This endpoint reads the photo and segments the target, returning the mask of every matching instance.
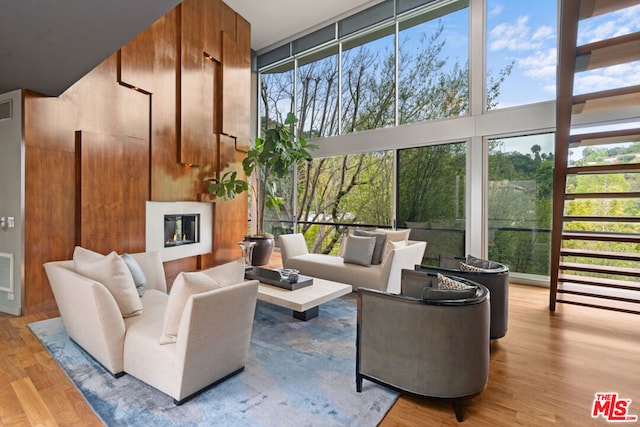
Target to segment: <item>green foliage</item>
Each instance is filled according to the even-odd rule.
[[[460,221],[465,219],[465,208],[466,143],[455,143],[401,150],[398,154],[398,223],[404,225],[408,222],[421,222],[440,227],[458,228]]]
[[[205,180],[210,181],[208,188],[209,193],[226,200],[235,198],[236,195],[248,190],[248,183],[244,180],[238,179],[236,171],[230,171],[225,173],[219,178],[206,178]]]
[[[312,156],[309,150],[317,149],[317,145],[310,144],[303,138],[295,138],[293,132],[297,119],[293,113],[288,113],[283,124],[275,123],[273,127],[266,131],[264,138],[256,138],[255,144],[251,147],[242,163],[245,174],[248,176],[257,171],[258,179],[256,194],[257,198],[257,234],[261,236],[264,232],[264,217],[266,208],[274,208],[277,212],[284,203],[276,181],[291,174],[295,165],[301,161],[312,161]]]

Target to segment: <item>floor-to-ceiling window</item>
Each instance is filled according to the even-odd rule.
[[[509,265],[512,272],[530,275],[549,276],[554,154],[554,133],[489,139],[488,176],[488,252],[490,259]]]
[[[298,168],[296,191],[281,189],[288,199],[290,215],[279,217],[281,230],[286,230],[284,222],[304,233],[312,251],[335,253],[347,225],[412,227],[412,238],[428,240],[426,262],[437,263],[437,256],[474,254],[513,264],[514,277],[520,272],[536,278],[548,274],[548,235],[551,205],[543,190],[551,185],[553,148],[534,138],[552,138],[554,103],[545,101],[554,99],[555,71],[556,1],[516,2],[493,0],[398,0],[382,3],[312,33],[273,51],[260,62],[260,102],[269,107],[260,111],[261,120],[279,120],[292,105],[300,121],[297,133],[319,145],[314,163]],[[525,246],[529,249],[528,259],[522,254]],[[283,95],[270,92],[279,89]]]
[[[429,242],[423,262],[438,266],[439,255],[465,256],[465,227],[466,142],[427,146],[399,150],[397,158],[397,226],[411,229],[410,239]]]

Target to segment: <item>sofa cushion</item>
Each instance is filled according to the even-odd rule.
[[[223,287],[222,285],[210,275],[200,272],[180,272],[176,278],[172,286],[167,303],[164,318],[162,331],[159,344],[168,344],[176,342],[180,323],[184,308],[188,300],[192,295]]]
[[[299,270],[302,274],[313,277],[321,278],[332,281],[351,284],[356,288],[360,286],[377,289],[386,289],[387,281],[385,276],[383,281],[382,272],[383,264],[367,266],[345,263],[342,257],[324,254],[309,253],[304,255],[297,256],[289,259],[288,264],[288,268],[294,268]]]
[[[345,263],[349,263],[367,266],[371,264],[376,242],[376,237],[364,237],[353,235],[349,235],[347,239],[345,247],[344,260]]]
[[[73,256],[74,267],[77,272],[104,285],[113,296],[123,317],[135,316],[142,312],[143,306],[130,271],[126,264],[116,252],[112,252],[105,256],[81,247],[76,247]]]
[[[147,280],[144,273],[141,268],[137,261],[127,253],[123,253],[121,256],[122,259],[126,264],[131,273],[133,279],[139,296],[142,297],[145,291]]]
[[[380,264],[382,261],[383,250],[384,250],[386,239],[386,233],[382,232],[376,232],[359,229],[355,229],[353,234],[354,236],[374,237],[376,240],[373,254],[371,264]]]

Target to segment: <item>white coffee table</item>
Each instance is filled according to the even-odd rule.
[[[300,320],[306,321],[318,316],[319,309],[319,305],[347,294],[352,291],[352,286],[350,285],[317,278],[313,278],[313,284],[296,290],[291,291],[281,288],[263,283],[259,283],[258,296],[259,300],[273,304],[293,310],[293,317]]]

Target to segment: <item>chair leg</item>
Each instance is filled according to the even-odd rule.
[[[453,403],[454,411],[456,416],[456,420],[459,422],[463,422],[463,413],[462,404],[460,400],[455,400]]]
[[[361,392],[362,390],[363,379],[360,375],[356,374],[356,388],[357,392]]]

